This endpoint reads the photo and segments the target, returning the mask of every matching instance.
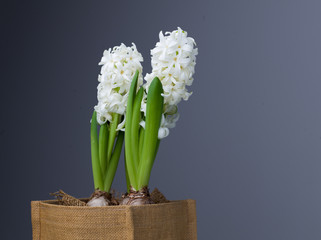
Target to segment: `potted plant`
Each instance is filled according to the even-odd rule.
[[[91,121],[91,140],[92,166],[94,182],[94,192],[89,199],[76,199],[62,192],[58,193],[62,200],[32,201],[32,217],[33,239],[67,239],[160,239],[164,240],[177,239],[192,240],[197,239],[196,228],[196,212],[194,200],[171,201],[158,204],[149,193],[148,185],[151,172],[161,139],[168,137],[169,129],[174,127],[178,119],[178,104],[182,99],[187,100],[191,94],[187,91],[186,87],[192,84],[196,61],[197,50],[194,40],[186,35],[188,33],[179,28],[175,32],[159,33],[160,40],[151,51],[152,59],[152,72],[144,77],[146,81],[143,85],[142,67],[140,62],[144,61],[135,44],[128,48],[124,44],[105,51],[100,63],[102,67],[98,80],[98,104],[95,106]],[[119,160],[124,141],[125,143],[125,164],[127,191],[120,200],[111,194],[110,190]],[[61,206],[61,201],[67,204]]]

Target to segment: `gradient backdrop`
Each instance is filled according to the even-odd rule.
[[[48,193],[61,189],[78,197],[88,197],[93,189],[90,151],[89,122],[96,99],[97,76],[100,70],[98,65],[104,49],[123,43],[130,44],[134,41],[144,57],[144,73],[151,72],[149,50],[158,42],[158,31],[172,31],[179,25],[195,38],[199,48],[194,85],[190,88],[194,93],[188,102],[182,102],[179,107],[181,117],[176,127],[161,144],[151,180],[151,187],[157,186],[170,199],[197,199],[198,229],[199,239],[228,240],[321,240],[321,27],[321,1],[207,1],[9,1],[1,3],[1,116],[0,121],[1,193],[1,239],[10,240],[31,239],[30,201],[50,198]],[[114,184],[114,188],[124,191],[123,157]]]

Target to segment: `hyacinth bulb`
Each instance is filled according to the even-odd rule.
[[[91,196],[89,200],[86,205],[92,207],[99,207],[112,205],[111,202],[111,195],[109,193],[102,191],[98,189],[96,189],[94,193]]]

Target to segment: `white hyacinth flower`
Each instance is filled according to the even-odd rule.
[[[177,105],[182,99],[187,100],[191,94],[186,88],[186,86],[190,86],[193,81],[193,75],[195,71],[196,57],[198,53],[198,49],[194,47],[196,44],[193,38],[187,36],[187,32],[182,30],[180,27],[179,29],[172,32],[167,32],[163,35],[162,30],[159,34],[160,41],[157,43],[155,48],[151,50],[152,60],[151,59],[152,67],[152,73],[146,75],[145,79],[146,81],[146,90],[156,75],[162,83],[164,92],[164,105]]]
[[[155,48],[151,50],[151,55],[152,73],[145,75],[146,84],[144,86],[147,92],[150,84],[155,77],[158,77],[163,85],[164,107],[161,124],[158,134],[158,138],[161,139],[168,136],[170,128],[174,128],[179,116],[177,112],[177,105],[182,99],[187,101],[191,94],[186,87],[192,85],[196,62],[196,56],[199,50],[195,48],[196,44],[193,38],[187,36],[187,32],[178,27],[178,29],[172,32],[166,32],[164,36],[161,30],[159,34],[160,41],[156,43]],[[146,114],[146,98],[142,102],[142,106],[141,110]],[[140,124],[144,127],[144,121]]]
[[[133,42],[131,47],[127,47],[123,42],[120,46],[116,46],[112,49],[104,50],[103,56],[99,65],[102,65],[100,74],[98,78],[99,83],[97,88],[98,90],[97,95],[98,103],[94,108],[97,113],[97,121],[99,124],[103,124],[107,121],[112,121],[112,113],[117,113],[123,115],[125,112],[127,104],[128,95],[132,79],[138,69],[140,74],[138,80],[139,85],[143,84],[142,71],[142,67],[141,63],[143,59],[142,55],[138,52],[135,44]]]
[[[161,139],[167,137],[169,134],[169,130],[170,128],[174,128],[176,126],[176,122],[177,122],[179,118],[179,114],[178,113],[174,113],[176,114],[170,115],[163,114],[162,116],[161,125],[158,132],[158,138]]]

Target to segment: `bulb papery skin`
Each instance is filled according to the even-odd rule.
[[[99,207],[106,206],[110,205],[107,201],[104,196],[100,196],[102,197],[95,197],[90,200],[87,204],[87,206],[92,207]]]
[[[116,46],[112,49],[105,50],[99,65],[102,65],[100,75],[99,73],[98,79],[99,83],[97,89],[97,95],[98,103],[94,108],[97,113],[97,121],[99,124],[103,124],[107,121],[112,121],[112,113],[116,113],[124,115],[127,104],[128,94],[133,76],[138,69],[139,73],[138,82],[139,87],[143,82],[141,61],[143,63],[143,57],[137,50],[136,46],[133,42],[129,48],[123,42],[120,46]]]
[[[143,188],[138,191],[137,191],[132,188],[130,190],[129,194],[128,194],[124,196],[123,197],[122,205],[127,205],[138,206],[150,204],[154,204],[150,196],[148,187],[143,187]]]

